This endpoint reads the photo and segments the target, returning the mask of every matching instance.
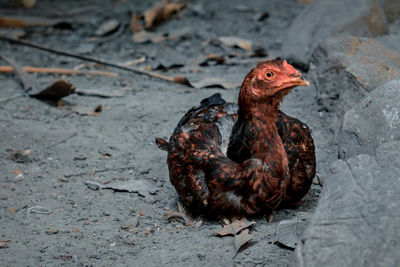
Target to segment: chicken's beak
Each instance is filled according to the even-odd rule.
[[[300,76],[299,77],[295,77],[291,79],[290,79],[289,83],[293,85],[293,87],[296,86],[309,86],[309,84],[310,84],[308,79]]]

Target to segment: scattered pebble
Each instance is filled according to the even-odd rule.
[[[45,232],[47,233],[45,234],[52,235],[59,233],[59,230],[57,229],[47,229]]]

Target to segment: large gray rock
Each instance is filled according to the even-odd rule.
[[[391,34],[378,37],[375,39],[377,40],[384,45],[390,49],[391,49],[395,51],[399,54],[400,54],[400,32],[397,34]],[[399,2],[400,4],[400,1]]]
[[[369,155],[359,155],[346,161],[338,160],[332,164],[325,181],[322,194],[314,216],[299,245],[296,250],[296,256],[297,266],[400,266],[400,201],[400,185],[399,181],[400,169],[400,142],[394,142],[381,145],[376,154],[382,154],[378,160]]]
[[[352,107],[362,98],[381,84],[400,77],[400,54],[372,38],[364,38],[349,36],[341,36],[325,39],[313,53],[310,65],[310,75],[317,88],[318,98],[322,106],[329,111],[334,112],[342,116],[346,110]]]
[[[341,129],[338,136],[339,148],[339,154],[341,158],[349,158],[358,154],[365,154],[374,155],[377,147],[381,144],[390,141],[395,141],[400,140],[400,80],[393,80],[379,87],[369,94],[350,110],[345,113]]]
[[[350,2],[346,0],[316,0],[309,4],[305,10],[294,20],[283,42],[281,56],[285,58],[291,59],[300,64],[307,65],[313,51],[321,41],[328,37],[335,36],[339,34],[348,34],[368,37],[381,35],[387,33],[388,29],[386,18],[379,4],[374,0],[355,0]]]
[[[392,22],[400,18],[400,1],[398,0],[379,0],[379,4],[380,3],[389,22]]]

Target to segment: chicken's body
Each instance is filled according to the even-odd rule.
[[[168,154],[168,163],[171,181],[185,205],[193,211],[216,214],[228,214],[232,215],[241,214],[250,215],[274,209],[282,205],[298,202],[308,191],[315,173],[315,158],[313,141],[307,126],[298,120],[288,116],[278,110],[279,103],[286,92],[276,98],[258,103],[257,106],[250,104],[243,108],[244,103],[240,99],[246,97],[243,87],[248,79],[255,78],[249,74],[244,81],[239,98],[239,105],[227,103],[217,94],[203,100],[200,106],[189,110],[178,124],[171,137],[167,146]]]

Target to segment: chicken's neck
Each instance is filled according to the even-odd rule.
[[[249,106],[245,111],[239,110],[239,117],[237,123],[242,124],[247,129],[243,132],[247,132],[246,137],[246,142],[249,146],[249,151],[251,156],[265,161],[266,157],[270,157],[273,153],[275,159],[280,158],[281,154],[285,153],[282,142],[277,130],[276,123],[279,107],[279,103],[263,102],[256,105]]]
[[[232,131],[230,144],[228,150],[228,155],[234,160],[241,162],[247,159],[259,159],[266,165],[276,178],[284,177],[288,177],[288,162],[287,155],[277,129],[276,123],[278,115],[280,99],[272,98],[266,101],[256,103],[252,102],[245,102],[239,98],[239,102],[238,119]]]

